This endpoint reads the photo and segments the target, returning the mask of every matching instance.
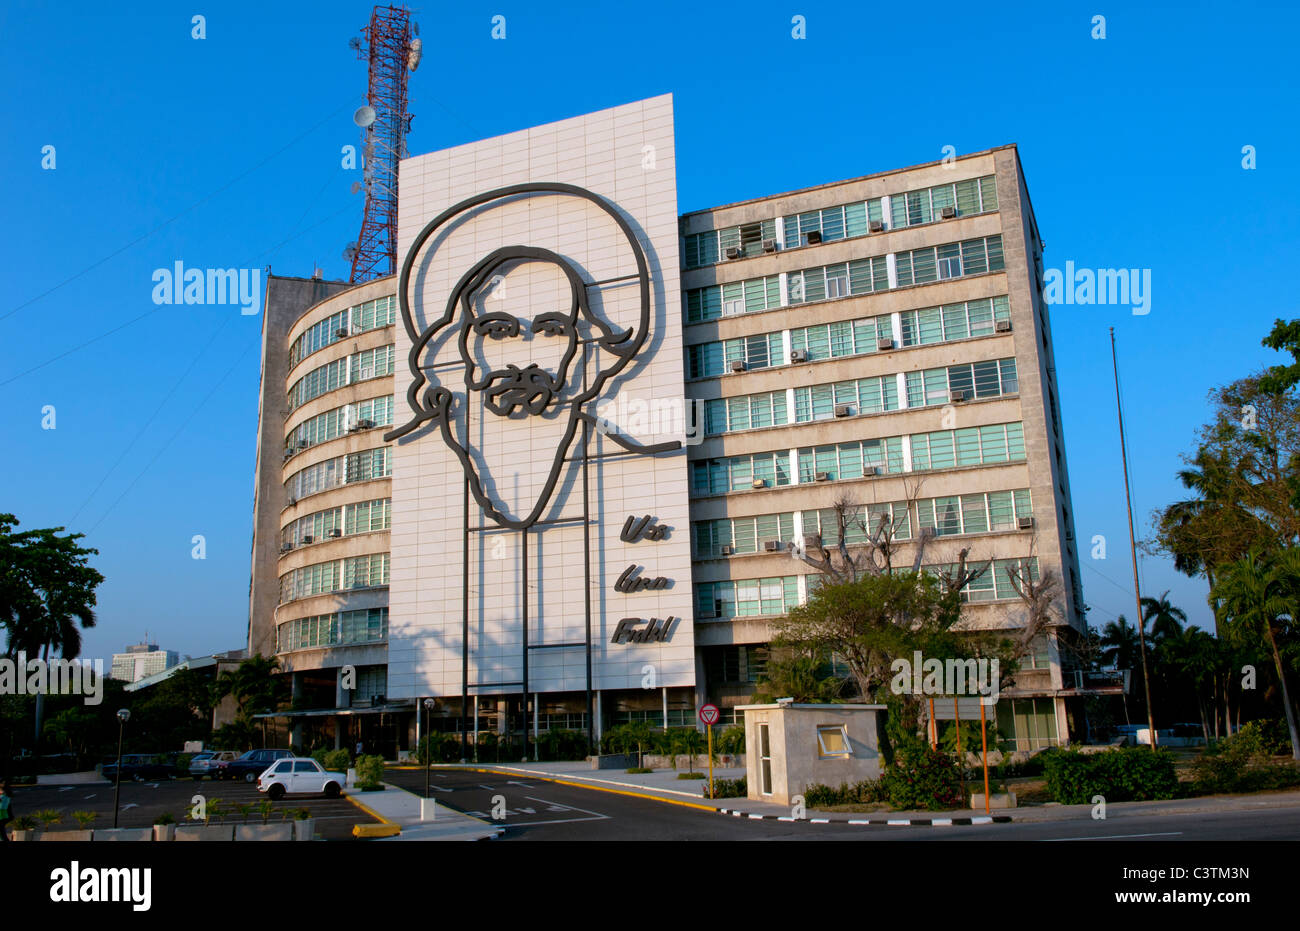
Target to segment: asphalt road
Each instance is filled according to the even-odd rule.
[[[1115,814],[1103,822],[1086,819],[1053,822],[931,827],[795,823],[741,818],[614,793],[504,775],[443,770],[432,774],[432,793],[442,805],[506,827],[500,840],[583,841],[719,841],[723,840],[908,841],[1112,841],[1123,843],[1150,841],[1300,841],[1300,808],[1134,816]],[[423,795],[424,775],[420,770],[389,770],[385,779],[394,784]],[[498,798],[504,801],[505,818],[492,818]]]
[[[124,782],[121,787],[119,827],[130,828],[149,827],[158,815],[169,812],[177,823],[183,823],[196,795],[203,795],[207,800],[219,799],[227,813],[224,824],[261,823],[260,815],[253,811],[246,817],[240,814],[237,806],[245,804],[256,806],[265,797],[252,785],[245,782],[178,779],[149,783]],[[114,788],[112,784],[62,787],[14,787],[14,816],[35,815],[38,810],[54,809],[64,814],[63,820],[54,830],[75,830],[78,826],[70,814],[75,811],[93,811],[101,815],[91,827],[112,828]],[[301,796],[293,795],[275,804],[270,820],[273,824],[281,820],[280,812],[287,809],[308,808],[316,820],[316,833],[324,840],[354,840],[350,832],[355,824],[375,822],[373,818],[343,798],[330,800],[320,796]]]

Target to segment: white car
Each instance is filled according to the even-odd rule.
[[[265,793],[276,802],[287,794],[323,794],[327,798],[337,798],[346,784],[346,774],[327,771],[313,758],[284,758],[269,766],[257,779],[257,791]]]

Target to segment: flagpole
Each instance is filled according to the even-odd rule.
[[[1110,334],[1120,436],[1130,544],[1136,608],[1136,624],[1138,631],[1140,655],[1143,674],[1143,680],[1151,746],[1153,750],[1157,748],[1158,742],[1151,700],[1150,681],[1146,653],[1144,628],[1133,522],[1129,477],[1119,384],[1114,328],[1110,327]]]

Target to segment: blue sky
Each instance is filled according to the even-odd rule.
[[[1090,622],[1134,613],[1107,330],[1114,325],[1119,344],[1139,536],[1151,511],[1182,494],[1174,474],[1205,416],[1207,391],[1279,359],[1258,344],[1274,318],[1300,316],[1285,278],[1300,244],[1295,8],[1249,4],[932,3],[927,6],[800,3],[464,4],[417,13],[426,55],[410,86],[414,155],[670,91],[675,97],[679,206],[682,212],[903,166],[1017,142],[1051,267],[1151,269],[1152,312],[1140,317],[1121,307],[1062,306],[1052,312],[1061,403]],[[260,319],[230,307],[153,305],[151,273],[159,267],[271,267],[277,274],[347,276],[342,248],[358,234],[362,205],[339,149],[358,140],[350,115],[365,100],[366,68],[346,45],[370,17],[365,3],[38,4],[10,1],[0,9],[0,68],[10,107],[0,161],[6,287],[0,299],[0,441],[4,445],[2,511],[16,512],[25,527],[63,525],[88,533],[103,574],[98,627],[87,633],[85,656],[104,656],[144,636],[191,655],[241,646],[246,636]],[[1167,590],[1198,624],[1211,625],[1203,584],[1177,575],[1163,560],[1142,560],[1144,594]],[[1091,560],[1087,540],[1104,534],[1108,558]],[[206,39],[191,39],[193,14],[206,16]],[[489,37],[495,14],[506,16],[506,40]],[[791,38],[793,15],[806,17],[807,39]],[[206,560],[191,559],[194,534],[206,538]],[[1094,15],[1106,16],[1106,39],[1092,39]],[[1257,169],[1242,169],[1244,145],[1255,146]],[[55,170],[42,170],[42,148],[55,146]],[[41,429],[45,406],[55,408],[55,430]]]

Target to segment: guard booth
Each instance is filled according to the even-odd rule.
[[[878,742],[887,706],[874,704],[803,704],[780,702],[775,704],[739,706],[736,710],[744,712],[748,798],[788,805],[793,797],[803,794],[808,785],[821,784],[834,787],[880,777],[882,763]]]

